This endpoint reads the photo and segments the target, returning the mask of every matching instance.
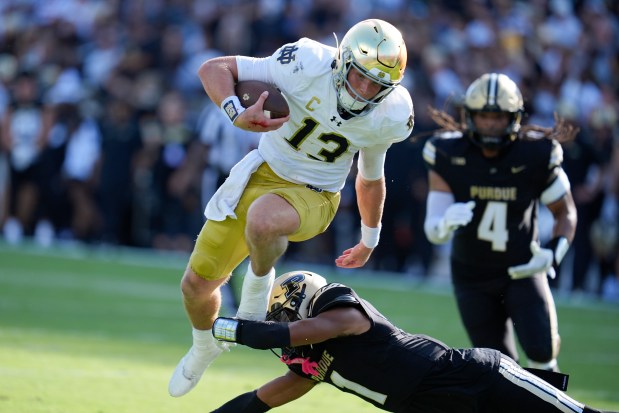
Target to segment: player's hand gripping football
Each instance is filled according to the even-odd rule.
[[[473,219],[473,210],[475,206],[475,201],[470,201],[466,203],[455,203],[449,206],[445,212],[445,213],[438,225],[439,235],[441,238],[445,238],[459,227],[466,225]]]
[[[541,272],[545,272],[551,278],[555,278],[555,271],[553,267],[554,253],[552,249],[542,248],[538,241],[531,241],[530,248],[532,255],[532,257],[528,263],[516,266],[508,267],[508,273],[512,279],[519,279],[529,277]]]
[[[242,129],[255,132],[264,132],[278,129],[286,122],[290,119],[290,115],[280,118],[272,119],[266,115],[263,109],[264,103],[268,96],[269,92],[265,91],[260,96],[254,105],[250,106],[243,111],[234,122],[234,125]]]

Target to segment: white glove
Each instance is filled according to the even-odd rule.
[[[458,228],[467,224],[473,219],[473,209],[475,206],[475,201],[470,201],[466,203],[454,203],[447,208],[443,217],[438,224],[438,234],[440,238],[445,238]]]
[[[530,250],[533,255],[529,262],[525,264],[509,267],[508,272],[512,279],[519,279],[529,277],[541,272],[545,272],[551,278],[555,278],[555,271],[553,267],[554,252],[550,249],[540,247],[539,241],[532,241],[530,245]]]

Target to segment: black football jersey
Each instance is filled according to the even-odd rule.
[[[542,193],[558,176],[563,156],[562,148],[556,141],[544,138],[534,139],[518,139],[498,156],[493,158],[485,158],[478,147],[465,137],[446,138],[435,136],[427,142],[424,148],[424,160],[428,168],[434,171],[444,179],[452,190],[456,202],[475,201],[474,215],[471,222],[455,231],[452,243],[452,260],[464,266],[480,269],[481,274],[486,267],[492,273],[499,269],[528,262],[531,257],[530,246],[531,241],[538,238],[537,229],[538,201]]]
[[[475,396],[491,385],[493,373],[497,371],[500,360],[500,353],[494,350],[482,349],[457,350],[425,335],[407,333],[393,325],[370,304],[361,298],[349,287],[334,282],[322,288],[317,294],[310,308],[309,318],[338,306],[353,306],[364,312],[371,321],[371,329],[360,335],[340,337],[299,349],[294,349],[290,357],[305,358],[304,363],[312,366],[311,373],[304,372],[300,362],[288,364],[290,369],[301,376],[320,382],[326,382],[343,391],[357,395],[379,408],[393,412],[420,412],[443,411],[439,406],[450,406],[444,409],[453,411],[453,404],[457,404],[457,411],[474,411]]]

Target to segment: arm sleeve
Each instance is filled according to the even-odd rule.
[[[364,148],[360,150],[358,161],[358,168],[359,172],[364,179],[371,181],[377,180],[384,176],[384,167],[387,149],[392,145],[388,144],[386,145],[378,145],[367,148]]]
[[[435,191],[430,191],[427,198],[426,217],[424,223],[424,231],[429,241],[435,244],[441,244],[446,242],[450,237],[450,233],[443,234],[440,228],[440,224],[448,207],[454,203],[454,197],[452,193]]]
[[[238,71],[238,81],[251,80],[259,80],[267,83],[274,84],[273,77],[270,72],[269,63],[269,58],[259,58],[243,56],[236,56],[237,67]]]
[[[212,333],[215,339],[222,341],[234,342],[258,349],[264,349],[279,348],[289,346],[290,342],[290,335],[288,323],[283,322],[263,321],[255,321],[224,317],[218,317],[213,324]]]
[[[270,410],[269,406],[258,398],[256,390],[242,394],[229,401],[217,409],[210,413],[263,413]]]
[[[280,348],[290,346],[290,334],[289,327],[287,322],[259,321],[239,320],[237,343],[245,345],[257,349],[265,349]]]

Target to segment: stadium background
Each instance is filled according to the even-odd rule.
[[[619,296],[615,272],[617,214],[615,190],[619,167],[612,168],[611,154],[618,149],[619,17],[617,2],[599,0],[469,1],[374,0],[360,3],[344,0],[255,1],[137,0],[10,0],[0,4],[0,118],[27,132],[10,140],[5,132],[0,149],[0,223],[4,239],[12,245],[31,238],[41,245],[77,241],[92,245],[123,246],[188,252],[203,220],[202,212],[211,176],[229,168],[220,159],[235,160],[255,142],[242,136],[237,141],[251,142],[227,157],[223,151],[232,146],[224,139],[204,137],[216,128],[207,113],[212,109],[195,72],[208,57],[230,54],[266,56],[281,44],[307,36],[333,45],[353,23],[368,17],[384,18],[402,29],[410,56],[404,84],[412,94],[416,110],[415,143],[405,142],[389,153],[386,168],[389,195],[385,207],[382,242],[373,255],[370,268],[424,278],[444,273],[445,249],[431,247],[422,231],[427,187],[420,150],[433,124],[427,113],[428,105],[451,110],[471,81],[487,70],[507,73],[522,87],[529,122],[551,127],[554,111],[581,127],[576,144],[565,146],[565,164],[579,211],[579,231],[570,258],[563,267],[564,276],[552,286],[577,298],[603,297],[606,281],[609,299],[616,300]],[[320,263],[329,262],[359,234],[353,184],[346,186],[339,215],[327,233],[313,241],[293,246],[286,257]],[[41,123],[41,136],[28,139],[28,125]],[[23,173],[20,179],[11,179],[10,166]],[[589,228],[601,228],[592,244]],[[22,108],[36,108],[25,116],[15,115]]]
[[[222,141],[207,141],[203,135],[212,127],[211,107],[196,75],[197,67],[208,57],[231,54],[265,56],[284,43],[305,36],[333,45],[353,23],[371,16],[388,20],[403,31],[410,59],[404,84],[411,92],[416,110],[415,143],[405,142],[389,153],[386,168],[388,191],[381,241],[361,279],[369,293],[394,288],[417,299],[439,291],[445,306],[438,315],[451,323],[444,329],[423,323],[431,309],[416,308],[405,298],[388,314],[411,328],[423,327],[450,344],[467,346],[450,298],[446,261],[449,245],[438,249],[427,242],[422,230],[427,189],[420,151],[428,132],[434,127],[426,112],[427,105],[449,109],[472,80],[487,70],[506,73],[521,85],[530,123],[552,126],[554,110],[582,128],[576,145],[565,146],[566,165],[579,211],[579,234],[554,288],[559,301],[564,345],[561,362],[584,379],[574,387],[594,399],[619,404],[611,383],[618,381],[619,317],[617,310],[617,197],[619,137],[619,2],[598,0],[490,0],[486,1],[322,0],[199,1],[195,0],[8,0],[0,3],[0,119],[5,123],[48,125],[39,140],[0,139],[0,297],[1,371],[0,411],[109,411],[130,411],[132,392],[119,392],[117,382],[104,398],[89,386],[94,405],[77,396],[79,408],[55,404],[36,410],[37,390],[60,392],[46,375],[38,386],[39,364],[56,349],[75,379],[92,380],[99,368],[74,369],[73,349],[82,354],[88,351],[87,343],[108,355],[116,346],[106,340],[111,336],[127,344],[118,348],[127,365],[105,375],[131,375],[131,356],[141,352],[131,346],[154,348],[145,358],[163,364],[152,379],[150,370],[135,369],[148,376],[151,388],[130,387],[147,406],[149,395],[165,392],[151,381],[164,381],[184,347],[185,325],[178,289],[182,266],[201,223],[207,170],[219,169],[210,155],[224,149]],[[309,242],[292,246],[281,266],[297,263],[330,271],[334,257],[359,236],[353,185],[345,186],[341,210],[328,232]],[[150,267],[106,267],[126,254],[175,265],[158,265],[163,284],[149,284]],[[225,372],[224,365],[215,372],[227,386],[222,394],[230,396],[241,390]],[[117,312],[99,318],[114,295],[118,296]],[[151,322],[148,312],[171,317],[169,326]],[[584,331],[575,352],[565,337],[581,337],[568,329]],[[258,385],[254,368],[244,377],[244,387]],[[16,120],[14,109],[34,107],[28,117]],[[147,298],[126,293],[142,284]],[[355,283],[351,270],[332,274]],[[79,394],[80,385],[59,379],[57,385],[76,386],[71,392]],[[547,216],[542,215],[542,236],[548,236]],[[24,179],[13,180],[10,168],[23,172]],[[147,338],[151,333],[165,344],[152,344]],[[590,395],[599,386],[607,386],[600,396]],[[129,320],[133,310],[147,318]],[[33,353],[35,366],[23,362]],[[578,319],[580,309],[592,319]],[[60,374],[53,368],[42,373]]]

